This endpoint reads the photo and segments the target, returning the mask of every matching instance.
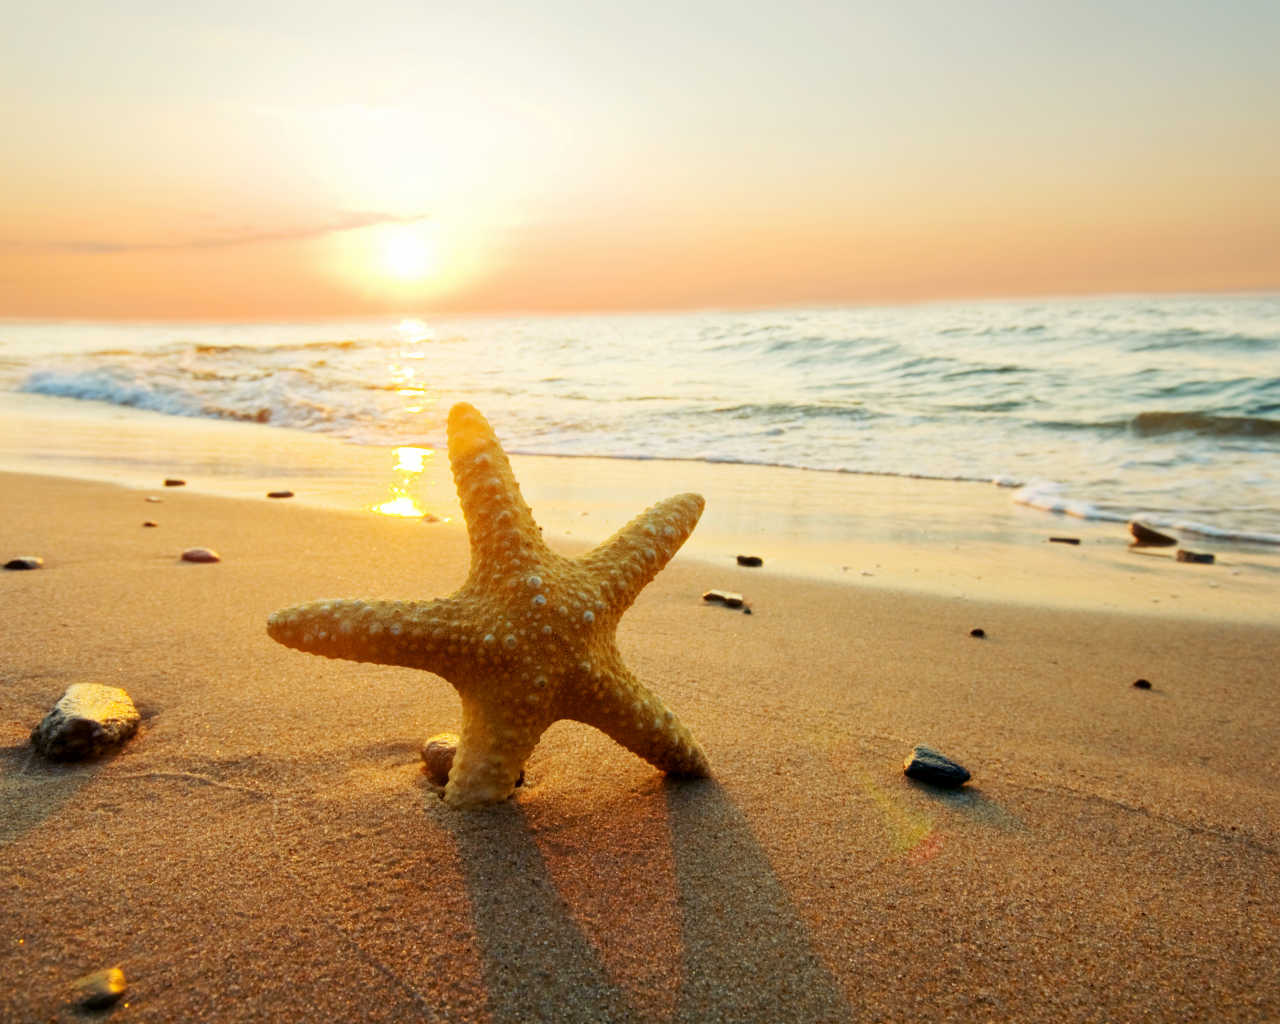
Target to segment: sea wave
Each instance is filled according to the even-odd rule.
[[[1137,414],[1128,424],[1137,434],[1144,436],[1156,436],[1184,431],[1202,435],[1226,437],[1280,437],[1280,421],[1250,416],[1226,416],[1203,412],[1148,411]]]
[[[1087,520],[1122,523],[1137,521],[1147,525],[1180,531],[1216,540],[1269,545],[1280,545],[1280,534],[1262,532],[1233,530],[1178,517],[1145,512],[1130,512],[1107,509],[1088,501],[1068,498],[1063,495],[1064,486],[1056,481],[1038,480],[1025,484],[1013,492],[1012,499],[1017,504]]]

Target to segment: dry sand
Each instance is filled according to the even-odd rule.
[[[1280,1018],[1280,786],[1276,667],[1280,628],[1257,621],[945,598],[857,580],[840,584],[677,557],[624,618],[618,640],[630,664],[687,722],[711,756],[713,781],[671,783],[598,732],[567,722],[552,727],[528,764],[528,782],[506,806],[472,816],[447,811],[423,776],[418,751],[425,736],[458,726],[459,702],[447,683],[410,670],[323,661],[272,644],[262,626],[270,610],[321,596],[431,596],[451,591],[466,573],[466,540],[455,526],[169,490],[153,505],[136,490],[71,480],[5,474],[0,480],[4,556],[43,555],[43,570],[0,573],[0,920],[4,920],[0,1020],[86,1020],[62,1002],[72,979],[117,964],[131,980],[125,1003],[99,1014],[117,1020],[779,1021],[1260,1021]],[[124,685],[145,715],[141,734],[117,756],[91,765],[47,765],[34,756],[27,735],[70,682]],[[963,792],[941,792],[903,778],[901,760],[920,741],[952,754],[974,773]],[[700,602],[708,585],[746,592],[752,616]],[[182,564],[177,553],[198,544],[223,553],[218,565]]]

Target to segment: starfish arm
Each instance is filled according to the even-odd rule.
[[[522,714],[518,707],[493,701],[492,694],[471,692],[465,688],[462,692],[462,723],[459,740],[444,797],[449,806],[458,810],[475,810],[506,800],[513,792],[527,760],[549,722],[547,714]]]
[[[655,504],[581,559],[582,563],[600,579],[610,584],[614,597],[612,611],[619,616],[632,604],[639,593],[665,566],[688,538],[697,524],[705,505],[703,496],[693,493],[684,493]]]
[[[471,549],[471,580],[481,580],[498,570],[513,569],[542,559],[548,551],[529,507],[523,498],[508,459],[488,422],[474,407],[466,403],[457,403],[451,409],[448,420],[448,449],[454,480],[467,527]]]
[[[690,777],[709,777],[711,773],[706,755],[690,731],[659,697],[642,684],[625,666],[619,663],[594,691],[589,701],[584,701],[565,716],[592,726],[605,733],[621,745],[662,771],[672,775]]]
[[[451,597],[427,601],[397,601],[354,599],[319,600],[276,611],[267,620],[267,633],[272,639],[294,649],[331,658],[418,668],[445,675],[454,655],[481,641],[470,634],[479,632],[458,621],[459,611],[466,603]]]

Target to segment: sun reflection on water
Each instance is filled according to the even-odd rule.
[[[422,475],[436,454],[434,449],[409,446],[394,448],[392,453],[398,458],[393,470],[398,476],[397,481],[389,486],[390,496],[389,500],[371,507],[371,511],[390,516],[420,518],[428,514],[418,495]],[[451,517],[443,517],[443,521],[449,522]]]

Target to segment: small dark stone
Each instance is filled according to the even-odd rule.
[[[158,523],[154,521],[145,521],[142,525],[145,527],[158,527]]]
[[[759,567],[763,565],[762,557],[749,555],[737,555],[736,560],[738,565],[750,567]]]
[[[1176,546],[1177,540],[1148,527],[1141,523],[1135,521],[1128,524],[1130,532],[1134,538],[1133,546],[1138,547],[1144,546],[1159,547]]]
[[[103,1009],[117,1002],[125,993],[127,984],[124,972],[117,967],[98,971],[80,978],[72,984],[73,1001],[88,1009]]]
[[[35,556],[20,556],[5,563],[4,568],[10,570],[33,570],[42,567],[43,563],[43,559]]]
[[[970,631],[970,636],[976,638],[984,638],[986,635],[984,629],[980,628],[975,628]]]
[[[743,607],[743,613],[747,615],[753,614],[752,610],[748,607]]]
[[[71,685],[49,713],[31,733],[32,742],[38,752],[51,760],[67,761],[98,757],[109,749],[123,743],[133,736],[140,722],[140,715],[126,691],[120,688],[96,684],[83,683]]]
[[[284,499],[294,497],[294,492],[291,490],[281,490],[277,491],[268,492],[267,497],[275,499]]]
[[[1133,683],[1133,687],[1141,689],[1152,689],[1152,684],[1144,678],[1140,678]]]
[[[916,745],[904,763],[904,772],[908,777],[945,788],[957,788],[969,780],[971,776],[968,770],[941,754],[924,745]]]
[[[164,481],[164,486],[169,487],[185,486],[187,481],[175,478],[166,478]]]
[[[1050,537],[1048,542],[1075,545],[1079,546],[1081,542],[1079,538],[1061,537]]]
[[[1210,553],[1196,553],[1183,549],[1179,549],[1176,554],[1176,559],[1178,562],[1199,564],[1214,564],[1215,560],[1214,554]]]
[[[185,561],[197,563],[213,563],[222,561],[219,555],[211,549],[200,547],[188,549],[182,552],[181,559]]]
[[[740,593],[720,591],[715,589],[704,592],[703,597],[704,601],[712,602],[711,601],[724,603],[727,607],[734,608],[742,607],[744,599]]]

